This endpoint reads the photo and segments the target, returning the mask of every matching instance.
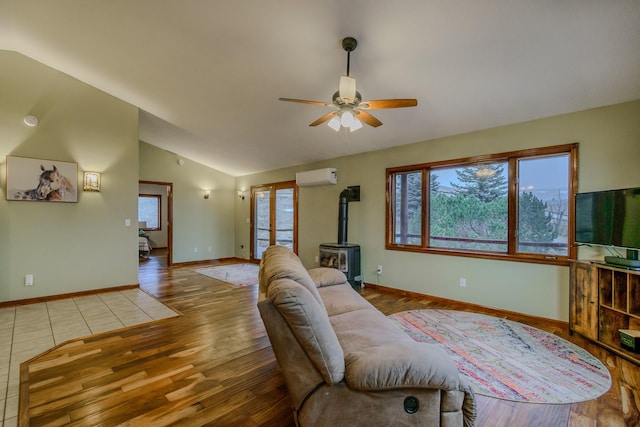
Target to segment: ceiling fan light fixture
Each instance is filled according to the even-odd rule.
[[[363,127],[362,122],[356,117],[355,116],[349,128],[351,132],[354,132],[358,130]]]
[[[350,127],[354,120],[354,117],[352,112],[348,110],[342,112],[341,118],[341,122],[342,126],[346,127]]]
[[[328,123],[328,126],[337,132],[340,130],[341,124],[341,120],[339,116],[337,115],[333,115],[335,116],[331,118]]]
[[[348,76],[341,76],[339,86],[339,95],[345,102],[352,103],[354,102],[356,95],[356,82],[355,78]]]

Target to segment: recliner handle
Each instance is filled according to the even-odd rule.
[[[419,409],[419,401],[416,397],[412,396],[409,396],[404,399],[404,410],[409,414],[415,414]]]

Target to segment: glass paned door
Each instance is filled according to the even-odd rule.
[[[251,198],[254,201],[253,218],[252,222],[254,226],[252,254],[254,259],[261,259],[263,251],[270,245],[271,239],[271,220],[270,207],[271,191],[268,189],[254,191]]]
[[[275,244],[285,246],[297,253],[297,194],[295,182],[292,181],[255,187],[251,191],[252,198],[251,225],[252,223],[251,259],[255,261],[260,260],[264,251],[271,245]]]
[[[294,251],[294,189],[290,188],[276,189],[276,205],[275,210],[276,216],[275,221],[276,225],[275,236],[275,244],[285,246]]]

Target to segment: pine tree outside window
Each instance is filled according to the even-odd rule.
[[[432,189],[430,193],[430,246],[436,248],[506,252],[507,248],[508,210],[507,162],[502,162],[431,169],[431,183],[437,182],[437,190]],[[443,182],[439,177],[451,177]]]

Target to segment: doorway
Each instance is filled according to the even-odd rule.
[[[281,245],[289,248],[297,254],[297,187],[295,181],[277,183],[251,187],[251,260],[258,263],[264,251],[271,245]]]
[[[139,201],[142,196],[151,197],[157,197],[159,201],[158,208],[158,227],[154,230],[150,230],[145,233],[150,241],[152,249],[160,249],[166,246],[167,266],[173,265],[173,234],[172,230],[173,218],[173,184],[169,182],[149,181],[139,181]]]

